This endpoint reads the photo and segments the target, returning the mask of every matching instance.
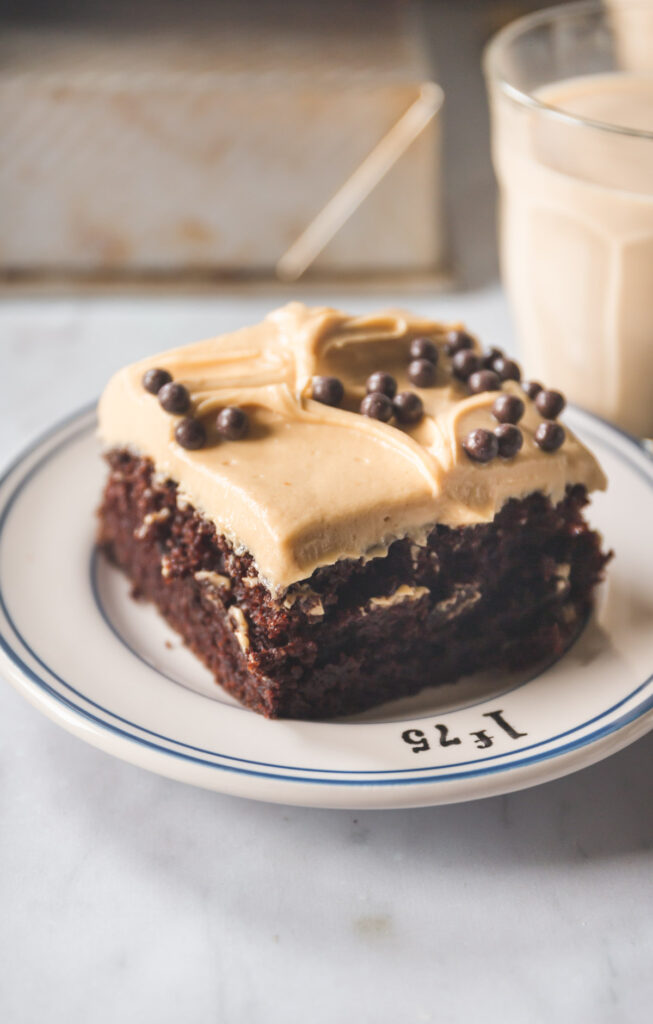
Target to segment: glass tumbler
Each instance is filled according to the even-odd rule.
[[[637,435],[653,437],[653,3],[569,3],[521,18],[501,30],[487,46],[484,59],[492,122],[492,155],[500,193],[499,222],[501,267],[528,376],[550,386],[562,388],[572,400]]]

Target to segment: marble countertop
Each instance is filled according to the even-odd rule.
[[[7,685],[0,684],[0,1020],[15,1024],[47,1020],[52,1024],[220,1021],[277,1024],[306,1019],[310,1024],[480,1021],[524,1024],[644,1021],[653,999],[653,817],[653,734],[606,761],[565,779],[516,794],[457,806],[394,812],[319,811],[261,804],[192,789],[115,760],[67,734],[41,716]],[[43,428],[96,396],[111,371],[129,359],[251,321],[281,300],[278,293],[253,297],[6,299],[0,308],[0,359],[3,397],[0,406],[0,462],[4,462]],[[509,332],[504,300],[496,288],[443,297],[409,296],[403,303],[443,318],[464,318],[489,344],[505,342]],[[329,299],[360,311],[378,304],[378,296],[350,294]]]

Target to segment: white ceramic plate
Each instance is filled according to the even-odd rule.
[[[268,721],[244,709],[223,692],[150,606],[132,602],[127,581],[94,552],[94,515],[105,471],[95,436],[95,413],[88,409],[56,427],[21,456],[0,479],[0,670],[39,709],[76,735],[114,755],[173,778],[241,796],[304,805],[365,808],[426,805],[470,799],[518,789],[561,776],[608,756],[653,728],[653,463],[633,440],[582,412],[569,412],[570,423],[598,454],[611,481],[608,493],[595,498],[589,514],[617,554],[598,599],[597,611],[573,646],[561,659],[526,678],[502,675],[468,679],[342,722]]]

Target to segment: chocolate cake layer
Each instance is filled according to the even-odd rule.
[[[436,524],[423,545],[397,539],[383,558],[342,560],[318,570],[277,597],[259,579],[252,555],[237,550],[179,494],[175,483],[155,474],[152,461],[115,449],[107,457],[111,469],[100,510],[99,544],[132,581],[135,594],[154,602],[166,619],[225,689],[247,706],[269,717],[316,719],[349,714],[482,669],[523,667],[561,652],[575,635],[591,604],[591,595],[609,556],[602,554],[600,536],[585,523],[582,510],[588,500],[583,485],[570,486],[557,506],[540,493],[506,503],[491,523],[454,528]]]

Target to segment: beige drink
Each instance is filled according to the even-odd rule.
[[[500,235],[504,280],[509,293],[528,376],[565,389],[571,399],[641,436],[653,436],[653,75],[609,72],[575,77],[533,90],[534,104],[523,104],[500,92],[492,96],[494,162],[501,190]],[[571,118],[542,109],[541,103],[575,116]]]

